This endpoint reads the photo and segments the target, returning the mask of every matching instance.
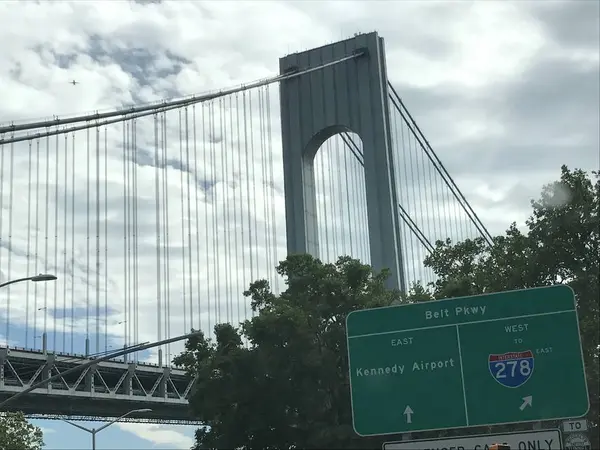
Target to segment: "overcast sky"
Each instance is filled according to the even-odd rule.
[[[513,220],[521,224],[529,212],[529,200],[537,196],[543,184],[558,178],[561,163],[591,171],[599,168],[599,3],[594,1],[536,2],[347,2],[301,1],[136,2],[0,2],[0,123],[80,113],[210,91],[277,74],[279,57],[350,37],[355,33],[377,30],[386,41],[388,76],[451,175],[492,234],[501,233]],[[182,448],[191,445],[192,429],[139,424],[126,424],[108,428],[98,440],[99,448]],[[22,250],[29,230],[23,225],[31,208],[27,205],[27,144],[15,158],[13,225],[12,248]],[[122,167],[118,161],[120,133],[119,127],[106,131],[112,158],[108,198],[115,201],[114,238],[122,240]],[[43,421],[48,448],[82,448],[90,444],[87,435],[64,424]],[[271,200],[277,225],[275,244],[268,248],[273,258],[261,256],[260,267],[268,267],[275,257],[281,259],[285,253],[284,216],[279,195]],[[141,228],[147,214],[154,214],[154,206],[143,201],[146,192],[154,189],[154,167],[141,165],[137,175]],[[116,294],[123,286],[121,249],[111,254],[119,268],[108,275],[108,291]],[[139,337],[156,336],[156,314],[141,310]],[[140,303],[145,296],[156,297],[155,266],[149,265],[140,290]],[[117,324],[123,317],[121,296],[110,312],[111,339],[123,338]],[[272,140],[278,140],[277,86],[270,87]],[[78,198],[76,215],[80,239],[85,235],[85,199]],[[153,151],[152,121],[146,121],[137,132],[148,148]],[[14,251],[11,274],[27,269],[25,261]],[[169,178],[177,190],[181,167],[171,161]],[[24,322],[8,341],[18,346],[25,333]],[[85,296],[87,287],[96,285],[83,279],[76,289],[78,298]],[[76,262],[85,273],[85,247],[80,247]],[[13,300],[13,317],[24,317],[26,311]],[[8,198],[8,167],[3,172],[3,198]],[[3,279],[8,276],[6,251],[1,255]],[[176,133],[177,113],[169,121],[169,133]],[[231,282],[240,290],[248,281],[242,276]],[[218,198],[228,198],[235,190],[222,187]],[[182,328],[184,317],[177,311],[173,324]],[[176,247],[172,252],[173,265],[182,265]],[[84,174],[76,180],[75,189],[83,189]],[[260,196],[253,208],[262,208],[266,198]],[[85,332],[84,320],[77,323],[77,332]],[[2,232],[4,246],[9,235],[5,225]],[[5,202],[2,208],[3,218],[9,213]],[[86,136],[80,134],[77,141],[82,146]],[[275,171],[281,156],[274,155]],[[169,155],[178,160],[178,148]],[[68,84],[73,78],[81,83],[75,86]],[[6,340],[3,321],[0,335]],[[253,115],[261,114],[254,103]],[[30,341],[37,331],[29,329]],[[200,180],[211,181],[205,172]],[[170,226],[181,227],[177,220]],[[57,284],[61,293],[65,284]]]

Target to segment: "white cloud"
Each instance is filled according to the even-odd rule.
[[[178,448],[180,449],[193,447],[193,439],[177,430],[182,427],[172,427],[141,423],[117,423],[116,425],[123,430],[133,434],[142,439],[152,443],[155,447],[162,448]]]

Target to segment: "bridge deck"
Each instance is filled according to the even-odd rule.
[[[133,409],[150,408],[152,412],[130,417],[128,421],[184,424],[199,423],[191,417],[188,406],[188,399],[195,380],[189,378],[183,370],[155,365],[112,360],[100,362],[86,369],[61,377],[7,405],[5,409],[22,411],[30,417],[85,419],[118,417]],[[90,360],[80,355],[54,354],[22,349],[0,348],[0,401],[36,383]]]

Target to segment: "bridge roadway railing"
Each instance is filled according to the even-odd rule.
[[[198,422],[191,417],[188,402],[195,380],[186,375],[185,370],[149,364],[111,360],[101,362],[81,371],[62,376],[6,405],[6,410],[21,411],[29,417],[64,418],[87,420],[94,418],[114,418],[134,409],[150,408],[152,412],[129,416],[129,421],[140,422],[194,424]],[[89,360],[83,356],[10,348],[0,348],[0,402],[34,384]]]

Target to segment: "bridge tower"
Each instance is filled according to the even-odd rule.
[[[303,52],[292,54],[280,59],[280,73],[285,74],[314,67],[355,55],[360,55],[340,63],[291,78],[280,83],[281,114],[288,254],[308,253],[318,257],[319,251],[314,166],[314,159],[318,150],[327,139],[340,132],[354,132],[362,139],[363,148],[371,263],[376,270],[387,268],[392,272],[387,287],[405,290],[404,264],[402,260],[397,194],[393,167],[384,40],[374,32]]]

